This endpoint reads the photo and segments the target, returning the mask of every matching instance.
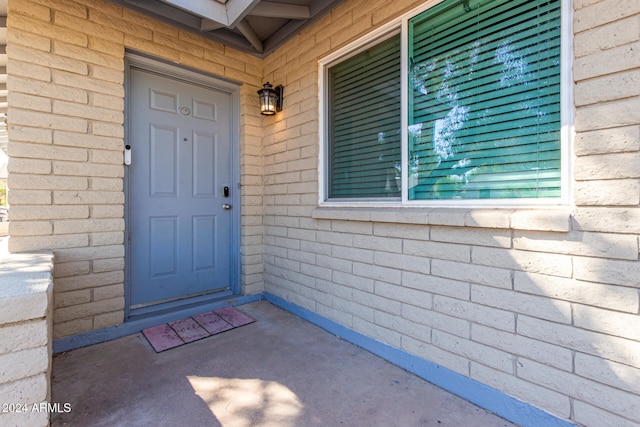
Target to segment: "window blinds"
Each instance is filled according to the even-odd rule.
[[[444,1],[409,21],[409,199],[494,198],[535,198],[560,197],[560,1],[522,0],[473,0],[469,1]]]
[[[329,156],[328,193],[329,198],[372,198],[400,196],[400,165],[401,160],[400,137],[400,35],[396,35],[328,69],[328,152]]]

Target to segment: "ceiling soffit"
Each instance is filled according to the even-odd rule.
[[[345,0],[276,0],[272,1],[260,0],[109,0],[112,2],[189,31],[197,33],[204,37],[259,57],[264,57],[273,51],[304,28],[334,8]]]

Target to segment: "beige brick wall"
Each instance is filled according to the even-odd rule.
[[[573,0],[575,137],[572,143],[573,165],[571,218],[559,212],[430,210],[422,212],[317,210],[318,124],[318,59],[418,5],[423,1],[348,0],[262,61],[99,0],[81,1],[9,0],[8,35],[10,125],[9,129],[11,228],[10,250],[54,249],[56,256],[56,337],[61,337],[122,322],[124,249],[123,242],[123,58],[125,46],[245,83],[241,89],[242,237],[242,282],[246,293],[262,291],[263,272],[266,290],[355,330],[466,375],[563,418],[589,426],[630,426],[640,424],[640,341],[639,330],[640,144],[640,7],[636,2]],[[256,115],[255,90],[265,81],[285,85],[285,108],[278,116],[265,118]]]
[[[45,411],[36,410],[50,401],[52,350],[52,309],[53,279],[53,255],[49,253],[32,254],[0,255],[2,266],[0,273],[0,305],[3,309],[0,314],[0,402],[4,405],[0,415],[0,426],[49,426],[49,414]]]
[[[588,426],[637,426],[640,421],[640,295],[640,264],[638,260],[640,217],[640,3],[588,0],[573,2],[575,127],[571,217],[559,212],[439,210],[435,209],[400,213],[387,210],[318,210],[318,59],[422,2],[412,1],[397,2],[349,0],[264,60],[265,79],[286,87],[284,112],[265,120],[264,155],[265,187],[265,290],[362,333],[466,375],[563,418]]]
[[[124,52],[128,48],[241,82],[241,160],[243,217],[241,276],[244,293],[262,292],[262,151],[261,124],[255,92],[262,84],[262,60],[145,17],[102,0],[79,1],[65,0],[10,0],[8,16],[8,89],[11,108],[9,126],[9,199],[11,214],[9,251],[17,252],[52,249],[56,257],[54,337],[58,338],[122,323],[124,312],[124,203],[123,180]]]

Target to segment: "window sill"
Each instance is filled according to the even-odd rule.
[[[507,229],[537,231],[570,232],[570,208],[544,209],[535,208],[529,209],[524,208],[516,209],[457,208],[424,208],[402,207],[387,208],[369,207],[350,207],[320,206],[313,210],[312,215],[313,219],[361,221],[407,224],[436,225],[443,226]]]

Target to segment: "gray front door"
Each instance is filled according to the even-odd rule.
[[[233,237],[231,195],[234,188],[231,181],[232,97],[230,93],[141,69],[131,68],[129,84],[129,142],[131,149],[131,163],[128,174],[129,311],[147,311],[218,295],[222,292],[232,290],[232,241]]]

